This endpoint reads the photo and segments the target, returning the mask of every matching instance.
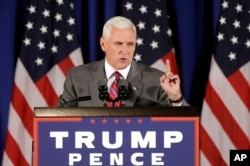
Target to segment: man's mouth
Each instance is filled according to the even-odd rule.
[[[125,60],[128,58],[119,58],[124,61]]]

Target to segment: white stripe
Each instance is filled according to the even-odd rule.
[[[200,166],[209,166],[213,165],[211,164],[210,163],[207,159],[203,152],[200,152]]]
[[[241,74],[242,72],[244,76],[247,81],[249,86],[250,86],[250,60],[249,62],[240,68]]]
[[[5,151],[4,150],[2,162],[2,166],[14,166],[14,165],[10,159]]]
[[[157,61],[152,64],[151,63],[151,67],[158,69],[164,72],[165,72],[166,68],[165,65],[161,59],[158,59]]]
[[[220,124],[220,123],[213,114],[211,110],[207,104],[205,100],[202,107],[202,110],[201,123],[204,128],[213,141],[215,145],[220,152],[222,156],[222,158],[227,162],[225,163],[229,164],[229,150],[231,149],[235,149],[235,148],[230,139],[226,134]]]
[[[22,122],[19,116],[16,112],[11,103],[10,108],[9,115],[9,119],[8,128],[10,133],[17,143],[20,148],[21,152],[28,163],[31,165],[32,149],[32,136],[30,136]],[[33,121],[31,120],[30,120],[31,122]]]
[[[250,86],[250,60],[249,62],[240,68],[240,70],[244,77],[248,83],[248,86]],[[246,130],[249,141],[250,143],[250,124],[245,126],[246,128]],[[250,116],[249,114],[248,122],[250,123]],[[248,93],[250,93],[250,89],[248,89]],[[250,111],[248,111],[249,113],[250,115]]]
[[[22,63],[18,57],[17,64],[17,69],[15,75],[15,82],[24,96],[30,107],[32,109],[35,107],[43,107],[48,106],[48,105],[39,91],[30,77]]]
[[[223,102],[232,115],[235,120],[245,133],[245,134],[249,136],[250,134],[250,114],[246,106],[239,97],[236,92],[222,72],[213,57],[212,59],[212,63],[211,70],[209,78],[213,87],[219,96],[223,101]]]
[[[65,80],[65,76],[64,74],[61,70],[58,65],[55,65],[47,74],[49,80],[57,95],[57,96],[61,96],[59,95],[62,94],[63,90],[63,84]]]
[[[83,64],[83,60],[82,53],[80,48],[78,48],[75,50],[71,53],[70,53],[69,57],[70,57],[74,65],[77,66]]]
[[[250,109],[249,111],[247,107],[246,106],[246,110],[248,110],[246,114],[248,114],[247,116],[243,117],[239,117],[239,119],[244,121],[245,123],[242,124],[241,120],[239,124],[247,136],[250,143]],[[250,85],[250,60],[248,63],[243,66],[240,70],[241,73],[248,83],[249,87]],[[234,111],[234,112],[238,117],[238,112],[242,112],[238,110]],[[248,91],[248,95],[250,92],[250,86],[249,88],[245,90]],[[246,99],[249,100],[249,98]],[[244,116],[244,115],[245,114],[241,115]]]

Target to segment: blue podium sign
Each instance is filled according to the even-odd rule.
[[[171,166],[182,165],[199,166],[199,129],[199,117],[173,117],[155,116],[151,117],[137,116],[88,116],[86,117],[34,117],[34,165],[41,166],[67,165],[71,166],[90,165],[95,166],[99,165],[108,166],[130,166],[134,165],[153,166]]]

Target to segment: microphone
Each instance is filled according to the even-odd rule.
[[[99,95],[99,99],[102,100],[103,104],[106,108],[107,105],[107,101],[109,100],[109,95],[107,85],[107,83],[105,79],[101,80],[98,82]]]
[[[128,82],[124,79],[120,79],[118,83],[119,94],[118,97],[121,101],[121,106],[125,106],[126,100],[127,100],[129,96],[128,91]]]
[[[85,96],[79,97],[75,99],[68,101],[65,100],[62,96],[61,94],[59,98],[60,98],[59,106],[62,107],[66,106],[69,107],[77,107],[78,104],[76,103],[79,101],[84,101],[91,100],[91,96]]]

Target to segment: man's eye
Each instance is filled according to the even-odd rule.
[[[119,42],[117,42],[116,41],[115,45],[119,46],[123,44]]]
[[[128,43],[128,46],[134,46],[134,43]]]

